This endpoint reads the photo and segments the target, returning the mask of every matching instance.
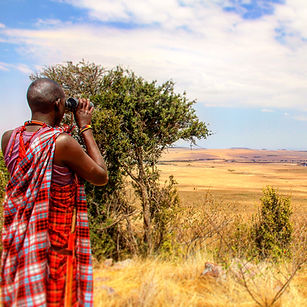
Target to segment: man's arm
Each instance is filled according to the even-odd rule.
[[[80,145],[74,138],[67,134],[61,134],[56,141],[54,163],[58,165],[66,166],[73,171],[78,175],[89,182],[95,185],[101,186],[106,184],[108,180],[107,169],[104,163],[98,163],[86,153]]]
[[[82,135],[87,150],[87,154],[77,141],[67,134],[62,134],[57,138],[55,152],[54,163],[58,165],[63,165],[68,167],[73,171],[86,180],[95,185],[105,185],[108,180],[107,169],[106,165],[94,138],[91,129],[89,129],[82,133]],[[90,124],[92,115],[93,109],[90,105],[89,100],[81,99],[80,100],[78,108],[75,114],[75,118],[78,125],[80,127]]]
[[[6,148],[8,144],[10,138],[13,132],[13,130],[8,130],[10,131],[6,131],[2,136],[1,143],[1,149],[4,156],[6,149]]]

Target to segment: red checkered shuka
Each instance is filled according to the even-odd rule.
[[[48,259],[51,260],[50,242],[48,228],[52,189],[51,184],[52,168],[56,137],[65,131],[59,128],[42,129],[27,150],[24,156],[15,168],[7,187],[5,200],[3,205],[4,215],[4,223],[2,235],[3,247],[1,271],[1,293],[3,306],[47,306],[47,287],[51,274]],[[83,185],[78,182],[75,185],[75,205],[77,209],[76,238],[76,264],[75,268],[77,301],[79,306],[93,306],[93,284],[91,254],[86,199]]]
[[[49,307],[60,307],[65,306],[64,298],[65,298],[67,266],[68,257],[71,257],[71,266],[73,271],[72,278],[72,285],[70,289],[72,297],[71,304],[73,306],[77,305],[77,289],[76,266],[76,260],[71,250],[68,249],[68,245],[69,237],[75,235],[71,233],[71,229],[76,196],[77,187],[76,183],[63,186],[56,184],[52,181],[51,188],[51,195],[49,209],[49,227],[48,225],[49,238],[51,246],[48,253],[49,277],[47,284],[47,302]]]

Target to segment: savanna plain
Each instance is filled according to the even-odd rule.
[[[113,264],[109,262],[97,263],[94,270],[94,306],[307,306],[306,228],[307,212],[307,152],[302,151],[234,149],[221,150],[173,148],[165,152],[159,163],[162,184],[171,174],[175,178],[180,198],[180,212],[176,227],[181,229],[181,235],[186,249],[182,252],[182,256],[166,257],[155,256],[144,259],[137,257]],[[260,261],[256,263],[249,260],[244,251],[249,243],[244,236],[244,225],[251,223],[259,211],[263,189],[267,186],[273,186],[279,194],[290,198],[292,211],[291,219],[294,239],[292,257],[282,261]],[[184,218],[185,211],[194,211],[188,220]],[[192,228],[194,233],[189,235],[189,240],[184,241],[185,236]],[[215,267],[209,273],[205,270],[211,263]],[[194,219],[196,212],[203,221]],[[189,223],[195,228],[185,227]]]

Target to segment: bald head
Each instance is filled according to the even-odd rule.
[[[54,109],[54,105],[56,101],[60,98],[61,99],[65,97],[65,95],[61,87],[54,81],[50,79],[46,78],[39,78],[31,83],[28,89],[27,94],[27,100],[32,112],[48,113]]]

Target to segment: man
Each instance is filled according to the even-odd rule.
[[[82,178],[95,185],[105,185],[108,179],[106,166],[93,136],[90,124],[93,110],[88,99],[80,99],[78,107],[74,114],[80,133],[83,138],[87,153],[82,148],[76,140],[59,127],[65,111],[65,95],[61,87],[55,82],[44,77],[33,82],[28,88],[27,99],[33,118],[22,126],[4,133],[2,137],[2,151],[11,177],[7,186],[4,207],[3,247],[1,271],[1,288],[3,306],[92,306],[93,294],[91,257],[87,211],[84,188],[79,179]]]

